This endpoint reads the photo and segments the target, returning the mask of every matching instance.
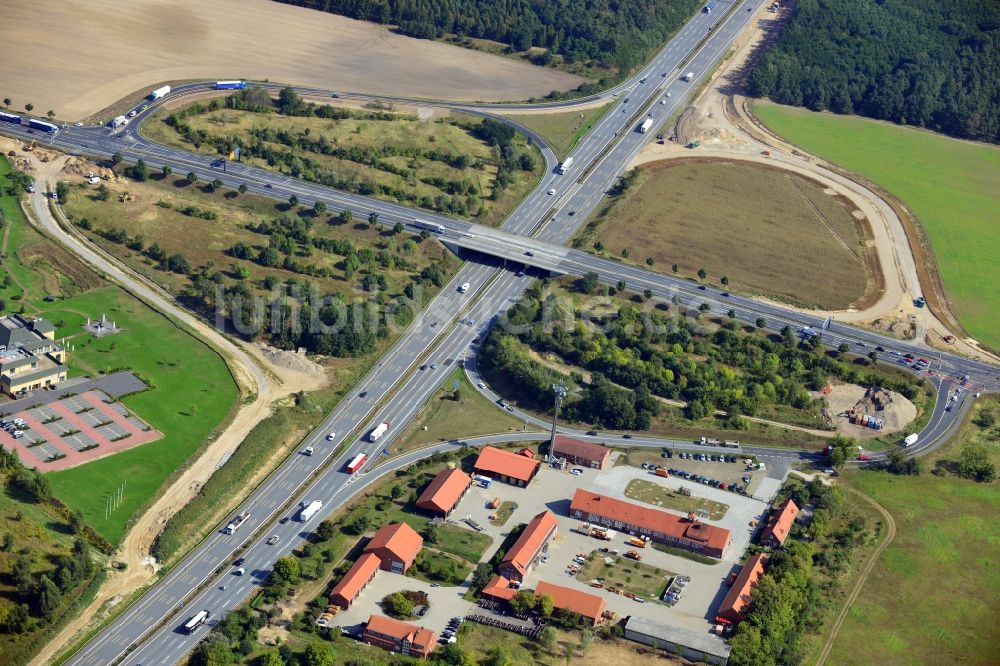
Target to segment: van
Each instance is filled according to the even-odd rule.
[[[470,283],[464,283],[460,286],[459,291],[461,293],[467,293],[471,287]]]

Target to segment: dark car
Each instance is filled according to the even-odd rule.
[[[245,559],[246,558],[240,557],[233,562],[233,566],[237,566],[236,567],[240,566],[244,563]]]
[[[698,288],[700,290],[706,290],[706,286],[704,285],[699,285]]]
[[[586,435],[591,436],[597,436],[598,433],[595,431],[587,431]]]
[[[721,296],[724,297],[730,297],[730,294],[727,292],[721,292]]]
[[[624,439],[632,439],[632,435],[630,434],[625,434],[621,436]]]
[[[534,253],[531,251],[526,251],[523,253],[527,256],[532,257],[534,256]]]
[[[882,352],[886,351],[885,350],[883,346],[876,346],[876,351]]]
[[[367,391],[363,391],[359,393],[359,397],[361,398],[365,398],[368,394],[368,392]]]
[[[568,214],[570,216],[574,216],[576,211],[569,211]]]

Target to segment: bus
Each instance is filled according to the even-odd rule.
[[[437,233],[444,233],[445,229],[441,224],[414,219],[412,223],[412,226]]]
[[[189,619],[183,628],[187,634],[191,634],[195,631],[209,619],[211,614],[208,610],[203,610],[198,613]]]

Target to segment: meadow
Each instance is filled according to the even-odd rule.
[[[867,178],[899,198],[921,226],[929,239],[951,309],[971,336],[994,349],[1000,349],[1000,332],[994,324],[1000,307],[1000,193],[1000,148],[954,139],[930,132],[857,117],[814,112],[765,102],[754,103],[754,114],[778,134],[807,151]]]
[[[603,118],[613,104],[609,103],[579,111],[538,113],[533,114],[511,113],[506,114],[513,120],[538,133],[551,147],[560,159],[565,158],[573,149],[581,137]]]

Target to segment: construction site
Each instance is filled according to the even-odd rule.
[[[878,387],[865,387],[844,384],[825,387],[823,391],[817,393],[815,397],[824,399],[826,406],[824,412],[829,423],[835,427],[839,433],[861,440],[873,439],[888,433],[903,431],[917,416],[917,408],[913,403],[901,394]]]

